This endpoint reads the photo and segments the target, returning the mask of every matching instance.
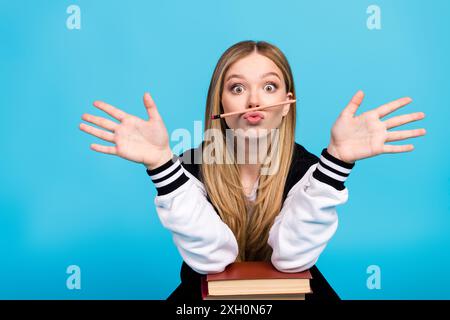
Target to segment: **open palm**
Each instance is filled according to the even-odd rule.
[[[114,146],[107,146],[95,144],[91,144],[91,148],[96,151],[108,154],[116,155],[128,160],[140,163],[150,167],[156,166],[170,159],[172,155],[169,145],[168,133],[166,128],[154,102],[149,93],[144,94],[144,103],[150,120],[144,120],[140,118],[126,113],[121,110],[101,101],[95,101],[94,106],[105,112],[121,122],[119,123],[100,117],[87,114],[83,114],[82,119],[103,128],[108,131],[105,131],[83,123],[80,124],[80,129],[94,136],[115,144]]]
[[[425,117],[424,112],[418,112],[410,114],[398,116],[382,121],[380,119],[412,101],[410,97],[404,97],[363,113],[359,116],[355,116],[356,111],[362,102],[364,95],[363,91],[358,91],[341,113],[332,128],[330,145],[328,147],[328,152],[343,161],[351,163],[357,160],[372,157],[384,153],[395,153],[411,151],[415,148],[412,144],[406,145],[387,145],[386,142],[402,140],[423,135],[426,133],[425,129],[418,129],[398,131],[389,131],[387,130],[410,122],[419,120]]]

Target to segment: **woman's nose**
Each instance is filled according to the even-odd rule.
[[[248,107],[251,108],[255,108],[259,106],[259,104],[255,102],[250,102],[252,103],[249,103]]]
[[[248,98],[248,108],[254,108],[259,106],[260,104],[260,97],[257,91],[255,90],[254,92],[253,89]]]

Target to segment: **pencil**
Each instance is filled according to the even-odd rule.
[[[243,111],[238,111],[227,113],[212,115],[211,118],[212,120],[217,119],[223,118],[228,116],[235,115],[237,114],[250,112],[257,111],[268,108],[282,105],[287,104],[291,104],[297,101],[294,99],[292,100],[288,100],[274,104],[266,106],[254,107],[256,108],[241,110]]]

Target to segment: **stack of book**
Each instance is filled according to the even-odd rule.
[[[253,261],[247,262],[236,262],[229,265],[223,272],[214,274],[209,274],[202,277],[201,282],[202,296],[203,300],[304,300],[306,294],[312,293],[310,282],[312,277],[309,270],[295,273],[286,273],[278,271],[270,262]]]

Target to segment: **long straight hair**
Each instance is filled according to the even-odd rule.
[[[236,162],[227,163],[211,163],[205,160],[207,146],[211,143],[215,144],[211,149],[218,150],[227,144],[226,131],[227,125],[224,119],[211,121],[211,115],[225,112],[221,102],[225,74],[232,64],[254,52],[258,53],[272,60],[282,72],[284,78],[286,90],[293,93],[293,100],[296,96],[291,68],[285,56],[275,45],[262,41],[242,41],[228,48],[220,58],[213,73],[208,92],[205,117],[205,131],[213,130],[221,133],[219,137],[215,136],[212,141],[205,141],[203,156],[201,164],[201,177],[211,201],[221,218],[232,230],[237,240],[239,248],[239,254],[236,261],[270,261],[272,250],[268,244],[269,231],[282,207],[283,192],[292,159],[295,140],[296,104],[291,105],[288,113],[282,120],[277,136],[276,151],[273,150],[274,144],[270,144],[269,152],[273,152],[274,156],[270,160],[270,166],[276,166],[277,170],[276,174],[260,175],[256,199],[250,207],[241,182],[239,167]],[[247,211],[251,209],[251,214]]]

